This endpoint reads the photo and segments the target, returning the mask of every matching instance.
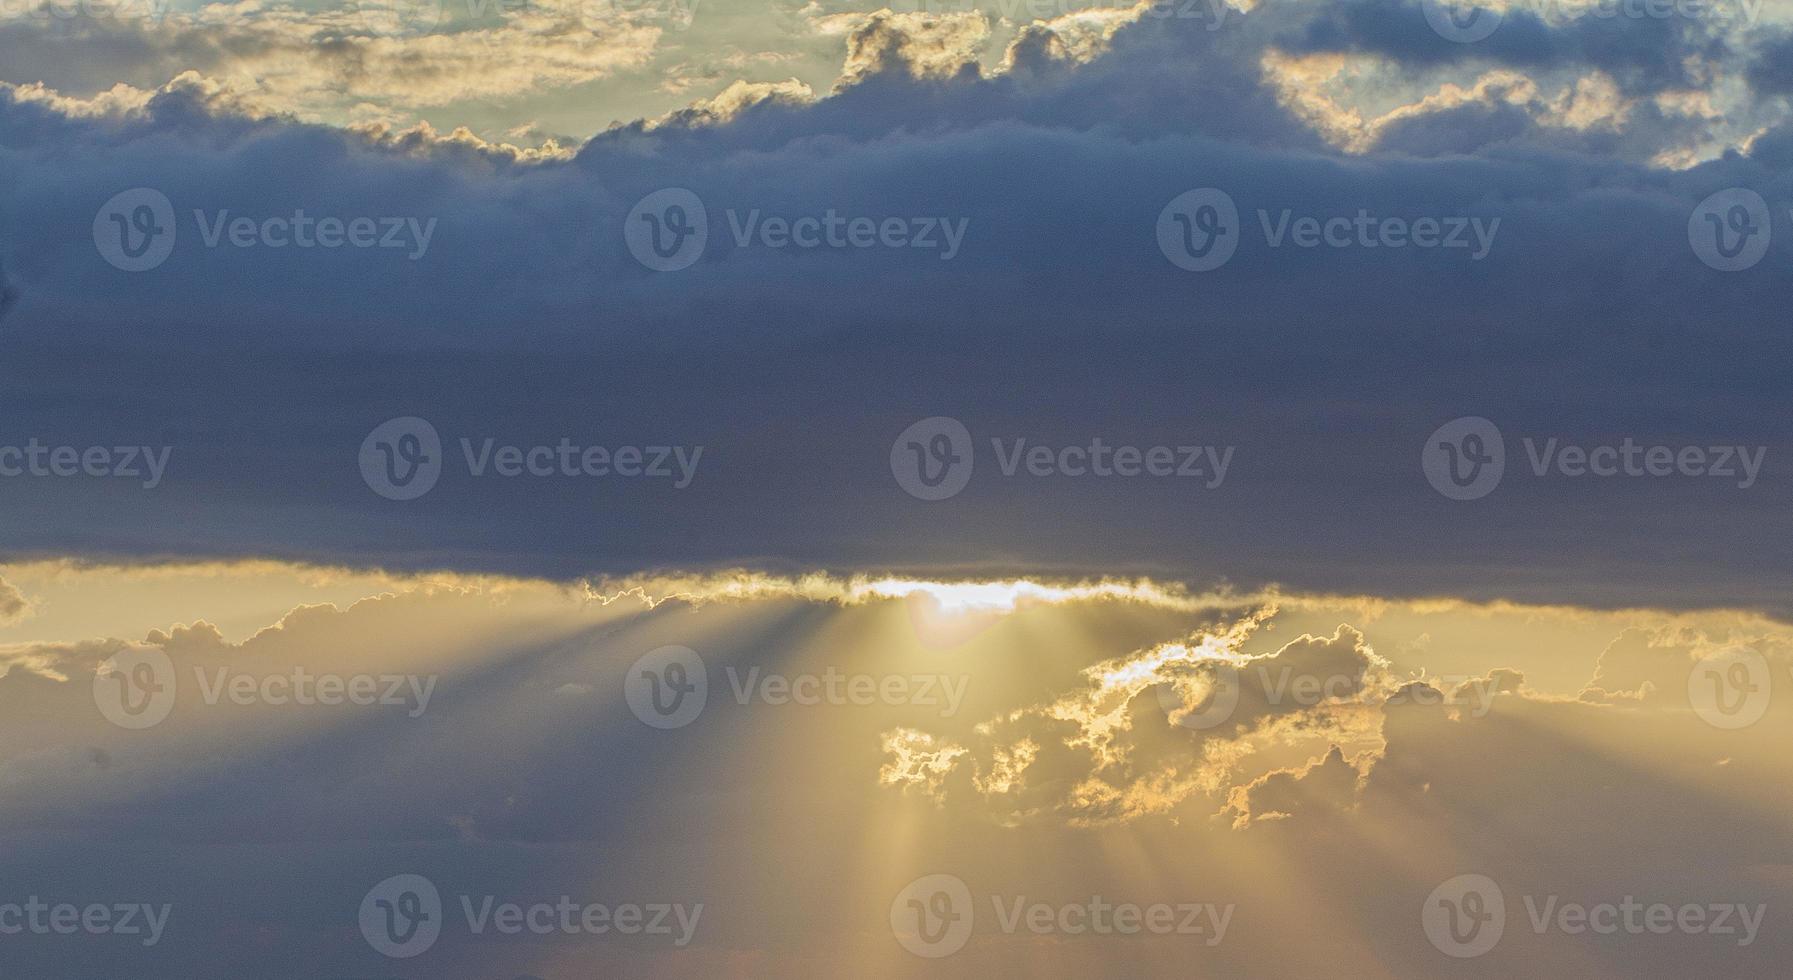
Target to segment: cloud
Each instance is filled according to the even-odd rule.
[[[1596,69],[1620,79],[1628,92],[1696,85],[1698,66],[1730,57],[1729,33],[1745,27],[1742,6],[1718,3],[1703,6],[1694,17],[1681,10],[1671,16],[1603,15],[1597,7],[1578,12],[1570,6],[1516,5],[1505,11],[1498,28],[1486,39],[1468,44],[1447,40],[1429,26],[1423,5],[1415,0],[1355,0],[1322,8],[1320,13],[1283,38],[1289,50],[1304,52],[1359,52],[1383,57],[1413,69],[1482,60],[1534,72],[1561,68]]]
[[[1298,770],[1277,770],[1266,774],[1243,786],[1233,788],[1229,797],[1229,808],[1238,813],[1234,826],[1243,829],[1255,821],[1288,819],[1320,807],[1336,811],[1345,809],[1353,804],[1362,775],[1337,746],[1332,746],[1321,760]]]
[[[979,724],[973,744],[953,744],[910,729],[890,732],[883,739],[888,758],[879,780],[889,787],[923,792],[946,803],[987,808],[994,818],[1008,824],[1038,818],[1087,827],[1173,812],[1191,799],[1221,795],[1241,762],[1262,750],[1255,742],[1349,737],[1362,723],[1350,717],[1359,705],[1377,703],[1397,690],[1382,660],[1366,648],[1361,632],[1343,625],[1330,637],[1304,636],[1263,657],[1245,656],[1240,649],[1276,612],[1266,608],[1223,628],[1090,666],[1083,673],[1086,686],[1048,703],[1013,711]],[[952,778],[961,767],[970,778]],[[1356,736],[1373,741],[1374,731]]]
[[[976,75],[979,49],[988,41],[990,30],[988,19],[979,12],[940,14],[913,12],[896,13],[887,10],[866,14],[834,14],[817,20],[817,29],[823,34],[842,33],[847,39],[847,56],[843,71],[843,82],[850,85],[869,77],[889,73],[907,73],[919,78],[948,78],[967,72]]]
[[[6,277],[4,265],[0,263],[0,322],[3,322],[6,315],[18,301],[18,291]]]
[[[31,606],[28,600],[18,588],[3,578],[0,578],[0,626],[9,625],[22,619],[29,614]],[[2,313],[4,307],[0,307]]]
[[[815,95],[808,85],[794,78],[782,82],[762,83],[735,82],[713,97],[698,100],[689,106],[669,114],[657,123],[663,126],[690,127],[727,123],[752,108],[763,105],[802,105],[814,101]]]
[[[909,962],[884,934],[891,896],[920,874],[946,870],[985,892],[1055,902],[1099,894],[1109,901],[1237,903],[1227,940],[1200,953],[1231,975],[1270,975],[1332,958],[1411,976],[1440,961],[1416,923],[1428,891],[1465,868],[1483,869],[1508,889],[1510,935],[1487,963],[1582,964],[1585,975],[1624,976],[1652,958],[1693,969],[1718,961],[1734,976],[1774,976],[1789,940],[1767,929],[1749,947],[1699,942],[1586,944],[1511,928],[1524,894],[1582,902],[1784,901],[1787,846],[1777,827],[1788,787],[1781,752],[1793,711],[1776,702],[1747,739],[1667,705],[1605,705],[1525,687],[1484,660],[1465,681],[1500,681],[1491,702],[1446,701],[1451,679],[1406,680],[1409,664],[1378,665],[1383,623],[1270,642],[1294,611],[1188,627],[1209,613],[1177,612],[1182,641],[1165,642],[1166,611],[1141,603],[1022,606],[960,648],[928,651],[908,629],[898,599],[852,603],[769,595],[707,603],[601,602],[538,582],[503,587],[403,588],[347,604],[303,603],[236,642],[207,619],[122,637],[7,647],[41,666],[0,675],[0,830],[35,844],[0,863],[7,879],[75,900],[90,892],[174,903],[174,926],[157,949],[96,945],[72,968],[64,944],[12,943],[0,955],[9,973],[102,976],[152,955],[155,970],[205,980],[242,974],[240,962],[280,959],[347,975],[378,969],[379,953],[341,938],[369,886],[406,868],[432,878],[446,895],[706,902],[705,923],[689,951],[517,938],[494,944],[445,928],[433,974],[452,980],[625,966],[638,973],[746,955],[787,975],[834,974],[840,936],[874,936],[839,961],[895,970]],[[734,696],[737,675],[800,677],[828,669],[877,677],[944,674],[964,679],[968,711],[949,719],[925,704],[814,705]],[[633,717],[622,691],[635,660],[671,642],[700,652],[711,684],[706,707],[686,728],[654,730]],[[123,651],[160,651],[176,667],[176,701],[165,721],[139,732],[109,724],[94,707],[98,664]],[[1248,672],[1235,725],[1178,726],[1151,689],[1162,677],[1230,650],[1270,673]],[[1484,634],[1517,638],[1498,661],[1532,668],[1579,654],[1546,638],[1539,609],[1430,610],[1439,644]],[[308,677],[433,677],[429,705],[269,703],[302,668]],[[1038,948],[1079,967],[1126,952],[1156,972],[1188,960],[1191,946],[1092,936]],[[109,601],[178,594],[165,572],[127,583],[74,570],[67,600]],[[1330,704],[1269,703],[1283,669],[1338,672],[1352,683]],[[986,928],[946,968],[969,977],[1036,948]],[[835,868],[830,887],[767,892],[765,866]],[[1598,628],[1679,629],[1670,616],[1576,611]],[[1385,598],[1385,620],[1415,615],[1420,607]],[[881,770],[912,775],[906,787],[877,788]],[[1340,939],[1293,942],[1300,922]],[[307,876],[266,873],[291,860],[315,867]],[[254,922],[254,949],[223,956]],[[1300,888],[1266,869],[1301,868]]]
[[[1756,528],[1776,523],[1777,459],[1793,433],[1770,397],[1781,267],[1771,257],[1745,275],[1719,274],[1699,261],[1686,236],[1693,208],[1725,186],[1787,194],[1782,133],[1769,128],[1740,151],[1675,170],[1653,163],[1725,143],[1698,97],[1653,97],[1616,55],[1553,79],[1483,61],[1459,81],[1421,80],[1412,95],[1355,72],[1342,44],[1278,47],[1313,9],[1233,11],[1220,26],[1148,15],[1115,30],[1105,54],[1048,71],[910,71],[904,51],[958,52],[963,22],[878,19],[858,79],[820,97],[788,84],[737,87],[686,113],[606,130],[577,148],[524,149],[465,133],[371,125],[356,133],[268,114],[204,77],[79,99],[36,85],[0,93],[1,174],[21,192],[0,204],[1,257],[16,294],[0,376],[41,396],[13,409],[20,438],[181,443],[157,493],[120,495],[101,485],[8,481],[8,510],[38,515],[0,528],[0,541],[21,556],[245,558],[574,578],[667,569],[1070,578],[1136,577],[1320,591],[1643,605],[1784,607],[1793,568]],[[695,483],[675,493],[648,483],[478,480],[461,464],[460,443],[554,441],[706,447]],[[1768,448],[1763,478],[1748,492],[1713,481],[1568,480],[1530,474],[1522,440],[1592,443],[1629,439],[1672,446],[1730,441]],[[993,438],[1043,445],[1233,446],[1236,463],[1193,507],[1184,482],[1008,478],[988,451]],[[390,250],[208,247],[193,215],[289,219],[296,212],[436,222],[429,253],[414,261]],[[1293,216],[1500,221],[1489,252],[1272,247],[1268,231]],[[735,240],[749,218],[823,217],[962,221],[966,236],[952,260],[922,249],[779,249]],[[1510,472],[1496,496],[1466,508],[1431,491],[1413,458],[1435,427],[1469,413],[1494,419],[1509,435]],[[432,420],[456,469],[423,501],[396,509],[360,481],[354,455],[376,424],[407,414]],[[927,506],[903,493],[888,468],[890,443],[918,418],[960,417],[983,454],[973,480],[955,500]],[[1153,225],[1169,200],[1194,187],[1223,188],[1239,206],[1243,243],[1225,269],[1188,274],[1164,259]],[[173,255],[151,273],[122,273],[99,258],[90,231],[101,204],[135,186],[166,193],[181,224]],[[691,189],[711,213],[705,255],[681,273],[653,273],[630,255],[622,230],[636,201],[666,186]],[[1699,557],[1697,572],[1637,561],[1630,527]],[[1661,385],[1692,362],[1736,383]],[[1332,83],[1364,83],[1385,108],[1371,112]],[[362,380],[321,408],[314,392],[346,375]],[[1729,93],[1707,107],[1736,120]],[[1561,569],[1517,580],[1508,568]]]
[[[645,65],[663,32],[650,8],[554,0],[535,0],[527,4],[490,4],[494,16],[444,32],[395,32],[379,17],[366,17],[353,5],[312,10],[278,4],[208,4],[191,11],[171,10],[156,21],[128,17],[12,18],[0,23],[0,58],[10,76],[73,92],[102,90],[123,81],[151,91],[189,72],[244,104],[269,112],[314,120],[351,115],[364,120],[407,119],[419,111],[469,99],[501,99],[574,86]]]
[[[1782,33],[1772,37],[1761,44],[1748,68],[1748,80],[1753,89],[1766,95],[1784,95],[1793,94],[1793,35]]]
[[[701,575],[641,575],[586,583],[586,595],[606,603],[634,597],[653,605],[670,600],[698,603],[788,599],[849,604],[895,600],[921,599],[954,611],[1011,611],[1021,606],[1103,602],[1128,603],[1185,611],[1252,605],[1263,600],[1224,591],[1198,595],[1175,583],[1161,583],[1148,580],[1057,582],[1034,579],[1006,581],[935,581],[864,575],[842,577],[819,573],[800,576],[780,576],[742,569]]]

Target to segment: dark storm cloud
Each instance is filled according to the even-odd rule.
[[[1771,95],[1784,95],[1793,94],[1793,36],[1781,34],[1772,38],[1762,45],[1749,66],[1747,77],[1752,87],[1759,92]]]
[[[1488,37],[1467,44],[1444,38],[1429,25],[1422,4],[1408,0],[1353,0],[1323,7],[1322,12],[1281,39],[1288,50],[1308,53],[1341,51],[1380,55],[1404,67],[1423,68],[1486,60],[1524,70],[1602,70],[1636,93],[1690,87],[1698,81],[1690,73],[1691,58],[1722,60],[1731,53],[1721,27],[1744,18],[1747,10],[1741,0],[1681,5],[1606,4],[1584,8],[1548,2],[1517,5],[1506,11],[1498,27]],[[1562,22],[1549,21],[1539,12],[1553,9],[1565,16]],[[1644,16],[1647,9],[1662,12]]]
[[[0,264],[0,322],[4,321],[6,315],[18,301],[18,290],[11,285],[6,275],[4,266]]]
[[[196,90],[175,88],[128,118],[74,118],[17,95],[0,96],[0,173],[15,192],[0,202],[1,256],[21,296],[6,325],[4,444],[173,446],[168,476],[154,491],[124,480],[17,478],[0,481],[9,552],[134,557],[264,555],[400,567],[454,567],[561,574],[717,564],[1126,572],[1399,593],[1442,591],[1610,603],[1781,605],[1787,592],[1784,377],[1790,345],[1781,323],[1793,245],[1782,235],[1753,270],[1721,274],[1700,263],[1686,235],[1695,204],[1722,187],[1754,187],[1781,213],[1793,189],[1772,133],[1754,158],[1731,156],[1677,173],[1628,162],[1668,148],[1586,138],[1475,107],[1416,117],[1388,138],[1407,154],[1336,154],[1279,104],[1257,69],[1265,44],[1288,24],[1236,14],[1221,31],[1173,20],[1141,22],[1091,65],[1010,77],[915,80],[897,65],[814,105],[766,104],[720,125],[625,128],[593,139],[572,162],[526,165],[469,147],[382,146],[339,130],[225,114]],[[1567,442],[1769,446],[1761,478],[1748,490],[1714,479],[1532,478],[1520,438]],[[1005,477],[990,438],[1036,443],[1236,447],[1226,481]],[[470,477],[460,439],[532,445],[705,447],[689,487],[652,480]],[[389,217],[436,223],[428,251],[207,247],[194,210],[236,216]],[[1500,219],[1485,259],[1448,249],[1268,247],[1258,211],[1279,215]],[[967,223],[957,255],[913,248],[797,249],[735,244],[732,225],[759,216],[927,217]],[[1489,499],[1461,504],[1433,492],[1418,465],[1429,432],[1467,414],[1493,418],[1509,435],[1507,483]],[[953,500],[925,504],[900,490],[887,464],[892,441],[913,421],[937,414],[964,421],[979,453],[971,485]],[[370,492],[356,464],[363,437],[387,418],[426,417],[442,433],[449,469],[428,497],[400,504]],[[1193,187],[1222,187],[1239,205],[1242,246],[1223,269],[1191,274],[1169,264],[1153,237],[1165,203]],[[692,189],[708,208],[710,241],[701,261],[680,272],[651,272],[630,255],[621,230],[636,201],[666,186]],[[144,274],[110,267],[92,241],[93,216],[112,195],[143,186],[168,195],[180,230],[169,261]]]

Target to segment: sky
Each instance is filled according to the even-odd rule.
[[[366,3],[0,0],[0,786],[0,975],[86,978],[756,976],[1496,976],[1779,975],[1793,947],[1787,744],[1793,675],[1785,298],[1793,284],[1793,9],[1778,0],[1530,0],[1472,8],[1442,1],[916,0],[886,8],[828,0],[370,0]]]

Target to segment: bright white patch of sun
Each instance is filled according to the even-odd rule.
[[[1263,603],[1267,596],[1227,592],[1193,593],[1177,583],[1161,583],[1144,579],[1053,582],[1030,579],[949,581],[891,576],[840,577],[819,573],[790,577],[738,570],[707,574],[630,577],[585,583],[587,598],[606,604],[622,599],[642,600],[652,606],[671,599],[689,602],[744,601],[785,598],[855,605],[892,600],[926,600],[941,614],[1005,614],[1030,605],[1060,605],[1091,602],[1130,602],[1179,611],[1243,608]]]

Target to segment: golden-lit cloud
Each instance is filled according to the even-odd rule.
[[[135,72],[162,70],[172,85],[210,90],[214,103],[241,113],[290,116],[311,121],[347,117],[356,122],[411,121],[421,111],[459,101],[509,98],[576,86],[647,64],[664,30],[662,12],[645,5],[597,4],[576,0],[533,0],[526,4],[491,4],[487,16],[464,23],[407,25],[400,19],[387,24],[353,5],[314,9],[256,2],[208,4],[191,10],[170,9],[158,20],[100,19],[80,24],[77,36],[49,35],[40,41],[82,51],[81,44],[135,51]],[[80,116],[139,108],[154,93],[121,85],[92,100],[55,96],[57,104]],[[9,25],[15,33],[34,29],[27,18]]]
[[[15,586],[8,582],[4,578],[0,578],[0,626],[21,619],[29,613],[29,603],[23,593]]]
[[[845,577],[820,573],[784,577],[746,569],[708,574],[640,576],[587,583],[589,596],[607,602],[633,597],[654,605],[670,599],[697,602],[791,599],[849,604],[898,599],[921,598],[934,602],[945,612],[1012,611],[1022,606],[1093,602],[1127,602],[1180,610],[1195,610],[1254,603],[1256,599],[1223,592],[1196,594],[1174,583],[1160,583],[1144,579],[1061,582],[1032,579],[986,580],[932,580],[914,577],[859,575]]]

